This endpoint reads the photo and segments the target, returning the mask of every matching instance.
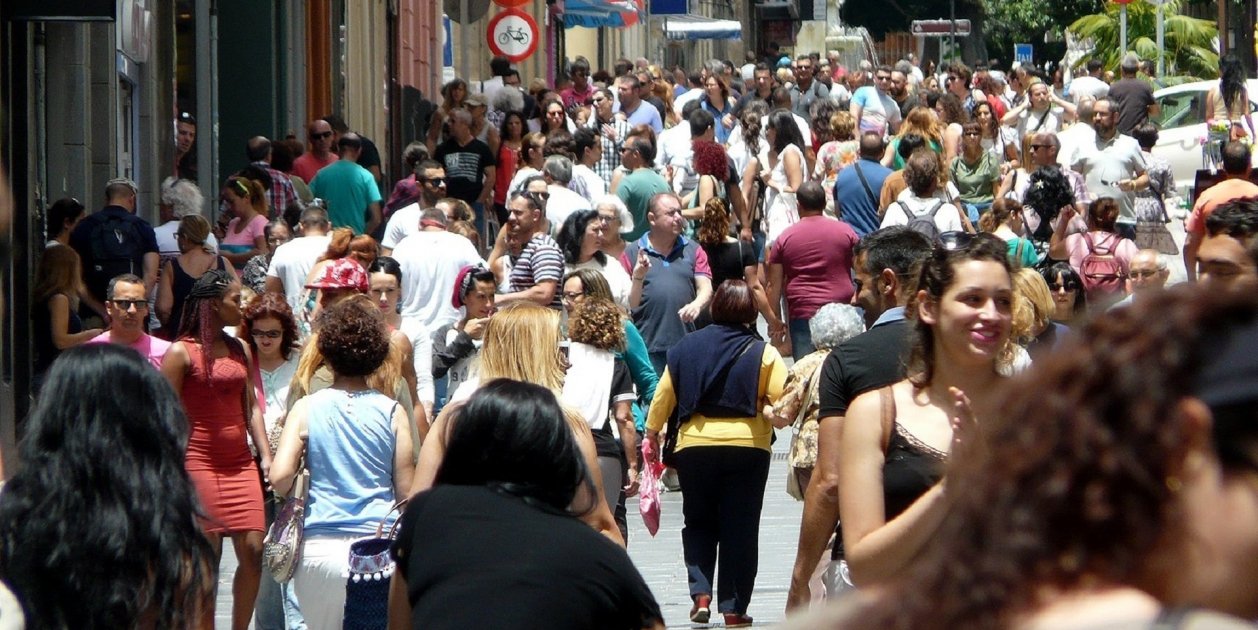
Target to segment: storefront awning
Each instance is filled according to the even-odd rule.
[[[740,22],[732,20],[724,20],[693,16],[672,16],[665,18],[664,31],[666,38],[673,40],[728,39],[742,39],[742,26]]]
[[[631,26],[638,23],[641,0],[566,0],[563,4],[563,20],[566,28],[581,27],[590,28]]]

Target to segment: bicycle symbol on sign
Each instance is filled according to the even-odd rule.
[[[530,35],[524,27],[513,28],[508,26],[505,31],[498,35],[497,40],[500,45],[505,45],[512,41],[527,46],[530,39]]]

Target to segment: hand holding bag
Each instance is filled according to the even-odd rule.
[[[639,508],[645,525],[649,533],[654,536],[659,528],[661,511],[659,478],[663,471],[664,467],[657,459],[653,458],[654,448],[651,440],[642,440],[641,447],[641,471],[639,491]]]
[[[291,496],[285,500],[263,541],[263,561],[266,568],[278,583],[287,583],[293,576],[296,568],[301,560],[304,537],[304,520],[310,482],[310,475],[303,458],[294,482]]]
[[[379,524],[375,536],[363,538],[352,542],[349,552],[343,625],[343,630],[386,630],[388,622],[388,596],[392,574],[397,566],[390,549],[396,538],[396,531],[408,500],[404,499],[394,505]],[[395,512],[399,513],[385,536],[385,527]]]

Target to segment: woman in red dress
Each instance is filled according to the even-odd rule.
[[[200,523],[215,550],[215,564],[221,556],[222,535],[230,535],[239,564],[233,583],[232,630],[245,630],[250,622],[261,576],[261,553],[265,527],[262,478],[246,440],[247,432],[259,450],[262,476],[269,470],[271,456],[262,418],[246,366],[250,365],[247,346],[223,332],[223,327],[241,324],[241,284],[222,270],[210,270],[196,281],[187,299],[177,339],[163,359],[162,371],[182,400],[191,426],[185,461],[204,513]],[[214,606],[210,606],[202,619],[202,628],[214,627]]]

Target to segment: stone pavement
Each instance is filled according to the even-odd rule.
[[[748,612],[756,621],[755,626],[766,627],[782,621],[796,547],[802,504],[785,493],[786,465],[785,459],[791,434],[789,428],[778,431],[765,498],[760,531],[759,568],[754,595]],[[708,626],[692,625],[687,618],[691,604],[682,557],[681,533],[682,526],[681,497],[679,493],[664,493],[660,530],[654,539],[648,534],[640,517],[636,500],[631,499],[627,507],[629,515],[629,553],[660,605],[669,628],[722,627],[722,619],[714,611],[712,624]],[[236,567],[236,561],[229,541],[224,547],[217,601],[216,628],[222,630],[230,629],[231,583]]]

